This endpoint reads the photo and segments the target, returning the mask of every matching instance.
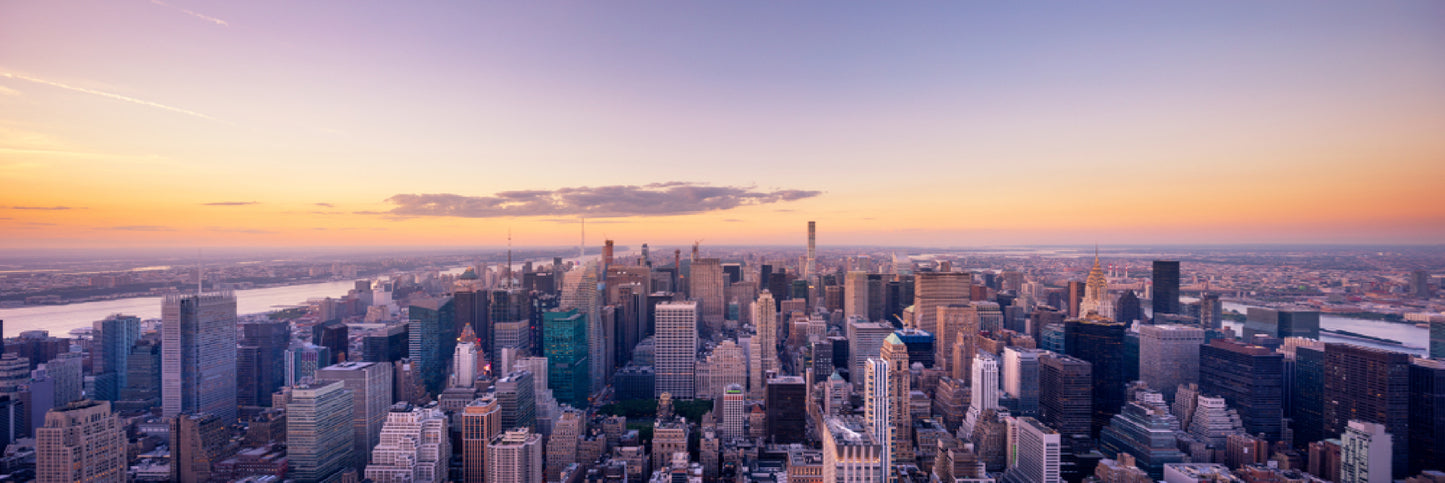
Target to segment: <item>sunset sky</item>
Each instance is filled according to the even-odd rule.
[[[806,220],[819,222],[819,243],[952,246],[1093,243],[1443,243],[1445,232],[1445,2],[911,2],[491,2],[128,0],[0,0],[0,247],[211,246],[503,245],[509,228],[517,245],[564,245],[576,241],[578,217],[586,217],[589,236],[626,243],[802,244]]]

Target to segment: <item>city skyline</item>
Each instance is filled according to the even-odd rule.
[[[1445,84],[1445,6],[1433,2],[1164,5],[1131,2],[1039,8],[978,4],[890,6],[856,4],[562,5],[237,4],[178,1],[9,3],[1,9],[0,108],[0,228],[6,249],[175,246],[505,246],[555,246],[578,240],[579,220],[585,217],[590,239],[636,240],[627,245],[804,245],[803,224],[818,221],[819,245],[967,246],[1048,244],[1433,243],[1445,236],[1445,209],[1434,202],[1433,182],[1445,178],[1445,98],[1437,87]]]

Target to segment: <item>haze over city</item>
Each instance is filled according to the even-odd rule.
[[[510,227],[516,245],[561,245],[577,237],[579,217],[588,217],[596,235],[657,243],[792,244],[799,222],[815,219],[829,228],[820,243],[943,246],[1018,244],[1263,243],[1436,244],[1445,233],[1445,213],[1435,190],[1445,175],[1444,6],[1437,2],[1303,2],[1199,4],[1113,3],[1107,5],[722,3],[667,5],[625,2],[528,5],[499,3],[108,1],[8,2],[0,9],[0,224],[3,246],[21,248],[152,246],[503,246]]]

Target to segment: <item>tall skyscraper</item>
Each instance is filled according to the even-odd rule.
[[[585,407],[590,391],[590,370],[588,344],[588,318],[574,309],[561,312],[548,312],[544,314],[543,339],[545,353],[548,363],[548,384],[558,401],[578,407]]]
[[[1434,287],[1431,282],[1431,278],[1430,273],[1424,270],[1414,270],[1409,275],[1409,291],[1412,296],[1425,299],[1433,297]]]
[[[327,382],[293,387],[290,400],[287,404],[287,456],[290,467],[288,477],[301,481],[327,482],[338,481],[352,460],[354,428],[350,423],[354,416],[352,405],[353,396],[342,381]]]
[[[495,383],[495,392],[501,408],[501,427],[505,429],[523,427],[531,429],[536,427],[536,402],[534,376],[530,371],[515,371]]]
[[[1066,442],[1081,436],[1088,437],[1091,430],[1092,408],[1092,367],[1087,361],[1064,355],[1048,355],[1040,358],[1040,420],[1061,433]]]
[[[119,401],[121,391],[127,384],[127,362],[132,348],[140,336],[140,317],[116,314],[94,323],[95,333],[92,360],[92,372],[95,376],[95,392],[93,399],[104,401]]]
[[[1024,416],[1016,421],[1016,465],[1005,474],[1004,481],[1010,483],[1061,483],[1060,464],[1062,449],[1062,442],[1059,432],[1031,417]]]
[[[1267,348],[1224,339],[1216,339],[1200,348],[1199,365],[1199,387],[1202,393],[1222,396],[1231,407],[1237,409],[1247,432],[1252,435],[1263,434],[1267,441],[1278,441],[1282,438],[1283,420],[1283,355]]]
[[[1325,369],[1324,344],[1313,340],[1310,343],[1294,347],[1293,382],[1290,388],[1289,395],[1291,402],[1287,415],[1292,421],[1291,428],[1294,433],[1294,442],[1307,443],[1326,439],[1324,428],[1324,391]]]
[[[1204,330],[1200,328],[1173,324],[1143,325],[1139,326],[1140,349],[1138,367],[1140,377],[1150,388],[1158,390],[1168,401],[1173,401],[1175,391],[1180,384],[1197,382],[1199,371],[1199,348],[1204,342]]]
[[[803,276],[810,280],[816,275],[815,259],[816,237],[816,221],[808,221],[808,237],[806,259]]]
[[[1161,314],[1180,314],[1179,292],[1180,288],[1180,263],[1175,261],[1154,260],[1152,267],[1152,309],[1155,317]]]
[[[741,386],[737,384],[730,384],[724,390],[722,396],[722,412],[718,427],[719,437],[724,441],[731,441],[735,438],[746,437],[746,396]]]
[[[1429,359],[1412,359],[1409,371],[1410,412],[1408,434],[1410,474],[1418,474],[1426,469],[1445,470],[1445,361]]]
[[[1387,432],[1385,425],[1354,420],[1349,420],[1346,428],[1341,437],[1341,460],[1340,483],[1389,483],[1394,481],[1392,466],[1392,435]]]
[[[766,432],[768,441],[783,444],[803,443],[806,431],[807,409],[807,388],[802,376],[780,376],[768,380],[766,388]]]
[[[476,379],[479,373],[478,340],[471,326],[464,326],[460,335],[453,354],[452,373],[449,382],[449,387],[470,389],[475,387]]]
[[[525,428],[511,429],[494,438],[487,447],[486,460],[491,463],[487,465],[485,481],[489,483],[534,483],[543,481],[543,447],[540,435]]]
[[[882,468],[891,468],[894,434],[897,428],[892,419],[893,414],[890,381],[890,363],[886,360],[869,356],[864,362],[863,383],[864,390],[863,394],[865,430],[882,448],[878,451],[878,458]],[[887,481],[885,478],[875,481]]]
[[[1135,400],[1126,405],[1122,410],[1101,433],[1100,447],[1105,456],[1116,459],[1126,453],[1134,457],[1139,468],[1148,472],[1151,478],[1158,479],[1163,477],[1164,465],[1185,462],[1187,458],[1184,452],[1179,450],[1176,434],[1180,429],[1179,421],[1168,409],[1161,394],[1153,391],[1139,391]]]
[[[697,327],[698,305],[696,301],[657,304],[656,309],[656,352],[655,356],[656,388],[657,394],[668,393],[679,399],[689,399],[694,397],[695,371],[698,336]]]
[[[399,482],[430,483],[440,483],[448,481],[448,466],[452,454],[451,441],[448,431],[448,419],[446,414],[434,407],[419,408],[406,403],[399,403],[388,412],[380,433],[379,443],[370,450],[370,464],[365,467],[365,477],[377,483]]]
[[[1392,438],[1392,465],[1395,479],[1408,476],[1409,392],[1409,354],[1340,343],[1327,343],[1325,352],[1324,413],[1325,430],[1327,435],[1339,434],[1345,431],[1350,420],[1381,424]]]
[[[290,323],[286,321],[248,321],[241,324],[242,334],[239,344],[243,347],[250,347],[254,363],[248,368],[254,372],[254,378],[247,379],[244,384],[238,384],[239,399],[242,405],[269,407],[271,403],[271,395],[284,386],[285,362],[285,352],[290,345],[291,339]]]
[[[35,481],[40,483],[101,482],[123,483],[127,481],[127,442],[124,427],[116,416],[111,413],[109,401],[80,400],[51,410],[46,414],[43,426],[35,429]]]
[[[964,379],[964,375],[972,373],[969,366],[976,351],[976,337],[980,328],[980,319],[976,308],[966,303],[939,305],[935,310],[937,332],[932,332],[935,336],[935,362],[948,371],[950,375],[956,379]],[[958,345],[962,360],[963,367],[954,367],[953,351]],[[914,316],[922,318],[921,314]]]
[[[1000,376],[1003,381],[1003,391],[1010,397],[1018,401],[1018,413],[1023,416],[1038,416],[1040,388],[1040,357],[1048,352],[1037,349],[1028,349],[1009,346],[1004,349],[1003,356],[1003,363],[1000,368]]]
[[[871,322],[861,318],[853,318],[846,321],[848,354],[852,362],[850,374],[861,374],[865,371],[864,364],[867,358],[879,356],[884,339],[893,334],[894,330],[892,325],[881,322]],[[855,376],[851,378],[855,386],[862,386],[863,378]]]
[[[461,416],[462,433],[463,477],[465,483],[484,483],[486,476],[486,454],[489,443],[502,432],[500,416],[500,405],[497,399],[489,394],[475,400],[463,409]]]
[[[189,413],[169,419],[170,439],[170,480],[182,483],[204,483],[221,477],[216,472],[215,464],[229,457],[231,453],[229,423],[213,415]]]
[[[770,291],[765,290],[760,293],[758,298],[752,305],[752,319],[757,329],[758,346],[762,351],[759,356],[761,364],[759,371],[764,374],[772,370],[776,370],[779,363],[777,352],[777,312],[774,298]]]
[[[883,483],[888,481],[891,468],[886,456],[888,445],[886,441],[878,438],[872,427],[854,416],[826,417],[821,430],[823,443],[822,482]]]
[[[1093,264],[1085,283],[1083,296],[1079,310],[1079,316],[1084,316],[1092,314],[1111,320],[1115,319],[1113,299],[1108,295],[1108,285],[1104,272],[1101,268],[1097,252]]]
[[[699,317],[704,324],[712,330],[720,329],[724,319],[725,276],[719,258],[700,258],[692,262],[691,269],[691,275],[688,281],[691,299],[698,302]]]
[[[984,411],[998,409],[999,369],[997,360],[992,354],[980,351],[976,353],[972,365],[972,372],[970,382],[971,395],[969,411],[960,434],[966,437],[972,437],[975,428],[982,420]]]
[[[1123,324],[1099,317],[1084,318],[1065,322],[1066,347],[1069,355],[1088,362],[1092,365],[1093,390],[1093,434],[1097,436],[1098,432],[1112,420],[1113,416],[1119,412],[1126,400],[1125,391],[1126,379],[1124,349],[1126,328]]]
[[[868,273],[863,271],[851,271],[846,273],[844,283],[844,317],[859,317],[871,321],[878,322],[869,318],[869,306]]]
[[[164,417],[174,417],[183,412],[203,412],[215,415],[225,421],[237,420],[236,363],[236,299],[230,291],[195,295],[172,295],[164,297],[162,305],[162,404]]]
[[[420,377],[426,390],[432,394],[438,394],[442,391],[458,334],[455,324],[455,308],[452,297],[414,299],[408,310],[409,324],[408,331],[410,339],[409,356],[418,367]]]
[[[367,464],[366,458],[372,448],[378,443],[382,427],[386,420],[392,404],[393,368],[390,364],[366,362],[346,362],[319,369],[316,374],[316,380],[320,383],[339,381],[346,383],[344,387],[352,394],[353,461],[352,465],[359,471]]]
[[[939,307],[950,305],[960,305],[969,303],[971,295],[971,274],[963,272],[922,272],[914,275],[914,314],[916,327],[936,335],[940,341],[950,341],[942,344],[951,343],[952,339],[944,339],[955,335],[945,333],[939,326]]]

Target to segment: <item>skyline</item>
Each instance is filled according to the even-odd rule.
[[[805,221],[819,221],[819,246],[870,245],[926,246],[1134,244],[1429,244],[1445,237],[1445,210],[1432,195],[1445,170],[1445,6],[1435,2],[1164,5],[1129,2],[1032,10],[1015,5],[941,4],[905,6],[741,3],[724,5],[568,4],[563,6],[226,3],[210,1],[8,2],[0,12],[0,208],[1,246],[11,249],[168,246],[504,246],[509,228],[517,246],[559,246],[577,238],[577,218],[586,215],[590,239],[612,238],[633,245],[802,245]]]

